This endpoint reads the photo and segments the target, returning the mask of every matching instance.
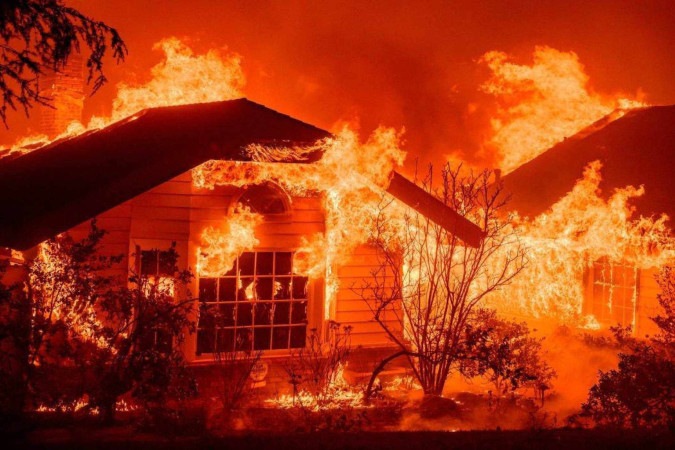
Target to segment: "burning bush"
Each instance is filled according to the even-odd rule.
[[[598,381],[590,390],[588,399],[582,406],[582,415],[590,417],[599,425],[606,425],[624,427],[675,428],[675,274],[671,267],[665,267],[656,279],[662,291],[657,297],[659,303],[664,313],[652,319],[660,329],[658,334],[643,341],[630,337],[630,329],[614,328],[615,337],[624,349],[619,355],[619,363],[617,368],[606,372],[600,372]]]

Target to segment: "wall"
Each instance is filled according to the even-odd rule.
[[[173,241],[180,256],[179,267],[188,267],[195,271],[201,234],[204,228],[221,224],[233,203],[242,191],[233,187],[218,187],[213,190],[195,188],[192,183],[191,175],[188,171],[98,216],[97,225],[108,232],[103,241],[103,251],[108,254],[124,254],[125,258],[116,270],[120,276],[126,276],[128,268],[134,267],[137,246],[143,249],[168,248]],[[338,269],[340,284],[333,319],[339,322],[353,327],[352,341],[354,346],[383,346],[389,344],[388,338],[377,323],[373,321],[371,311],[366,303],[352,288],[360,286],[378,264],[373,249],[363,245],[357,249],[348,263]],[[291,201],[292,215],[267,220],[258,226],[255,233],[260,242],[257,250],[294,249],[300,247],[303,235],[307,237],[325,230],[325,221],[319,197],[292,197]],[[323,280],[314,280],[310,288],[309,328],[323,326],[324,290]],[[188,359],[195,360],[196,336],[192,335],[186,340],[185,349]],[[76,239],[85,237],[89,229],[89,220],[75,227],[70,231]],[[189,291],[194,295],[198,294],[196,278]],[[210,356],[197,359],[210,360]]]

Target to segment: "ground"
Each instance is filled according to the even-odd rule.
[[[612,449],[675,449],[675,434],[656,434],[642,430],[638,431],[582,430],[565,429],[534,431],[496,431],[436,432],[369,432],[347,433],[237,434],[217,438],[195,437],[169,439],[155,435],[137,433],[130,425],[104,428],[68,428],[35,430],[20,438],[5,438],[2,448],[41,449],[70,449],[77,448],[129,450],[140,449],[146,450],[161,449],[198,448],[203,449],[212,448],[241,450],[271,448],[278,450],[290,449],[297,450],[320,448],[324,450],[351,449],[385,450],[407,449],[421,449],[430,450],[455,448],[470,449],[497,448],[501,450],[520,449],[571,449],[578,450],[591,449],[595,450]]]

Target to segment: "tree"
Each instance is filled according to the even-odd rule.
[[[659,329],[658,334],[645,340],[636,339],[630,336],[630,329],[614,328],[615,338],[624,349],[619,355],[618,368],[604,372],[600,370],[598,382],[590,388],[588,400],[582,406],[582,416],[591,417],[597,424],[622,427],[669,428],[675,430],[675,274],[669,266],[663,268],[657,279],[662,292],[656,297],[664,313],[653,318]]]
[[[464,376],[471,377],[482,376],[494,385],[496,394],[500,396],[531,386],[542,402],[545,391],[549,389],[551,381],[555,376],[555,372],[542,357],[542,346],[543,338],[532,337],[526,324],[499,318],[494,310],[478,309],[467,326],[465,358],[461,363],[461,371]]]
[[[64,5],[62,0],[3,0],[0,4],[0,94],[2,98],[0,105],[0,118],[7,127],[7,111],[22,108],[27,115],[35,104],[49,105],[50,99],[40,94],[39,79],[48,71],[59,72],[64,68],[72,52],[80,52],[82,43],[90,51],[86,61],[88,72],[88,83],[93,82],[93,92],[97,91],[107,80],[103,72],[103,59],[108,49],[118,62],[122,61],[127,53],[127,49],[117,30],[103,23],[86,16],[75,9]]]
[[[423,188],[462,215],[480,226],[485,236],[476,249],[465,245],[458,237],[420,214],[406,214],[402,221],[393,221],[387,213],[387,203],[382,207],[375,222],[375,234],[372,241],[379,258],[379,266],[357,291],[370,305],[376,320],[399,349],[397,353],[384,360],[375,372],[395,357],[405,356],[426,394],[440,395],[448,377],[458,366],[463,357],[466,329],[474,310],[486,296],[508,283],[519,273],[525,262],[525,252],[513,231],[500,219],[499,214],[506,202],[501,185],[492,184],[490,171],[463,175],[461,166],[454,169],[447,165],[442,169],[439,187],[433,184],[433,167],[422,184]]]
[[[163,265],[172,268],[161,278],[144,276],[133,271],[127,276],[112,269],[122,261],[122,256],[104,256],[100,250],[104,233],[93,222],[89,233],[83,240],[76,240],[65,233],[41,244],[38,256],[27,264],[24,296],[7,296],[7,289],[0,289],[0,300],[9,320],[0,322],[0,342],[18,364],[22,382],[26,387],[24,402],[30,410],[40,405],[71,411],[75,402],[87,397],[89,408],[98,408],[102,421],[112,421],[116,402],[123,394],[130,394],[150,413],[161,409],[169,396],[181,396],[190,389],[190,380],[185,371],[185,363],[179,347],[186,333],[194,331],[194,322],[189,319],[194,301],[185,288],[193,274],[175,269],[178,256],[173,246],[162,252]],[[179,294],[184,299],[177,301],[174,294]]]

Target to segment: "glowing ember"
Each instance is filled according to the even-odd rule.
[[[481,88],[498,99],[499,109],[496,117],[491,120],[494,133],[487,144],[489,150],[496,153],[501,159],[500,166],[504,173],[508,173],[564,139],[573,135],[616,110],[647,106],[638,100],[615,97],[605,97],[591,91],[588,87],[588,77],[575,52],[564,52],[545,46],[537,46],[534,51],[532,65],[520,65],[510,61],[510,57],[503,52],[493,51],[486,53],[481,60],[492,72],[491,77]],[[613,118],[614,120],[622,115],[620,110]]]

